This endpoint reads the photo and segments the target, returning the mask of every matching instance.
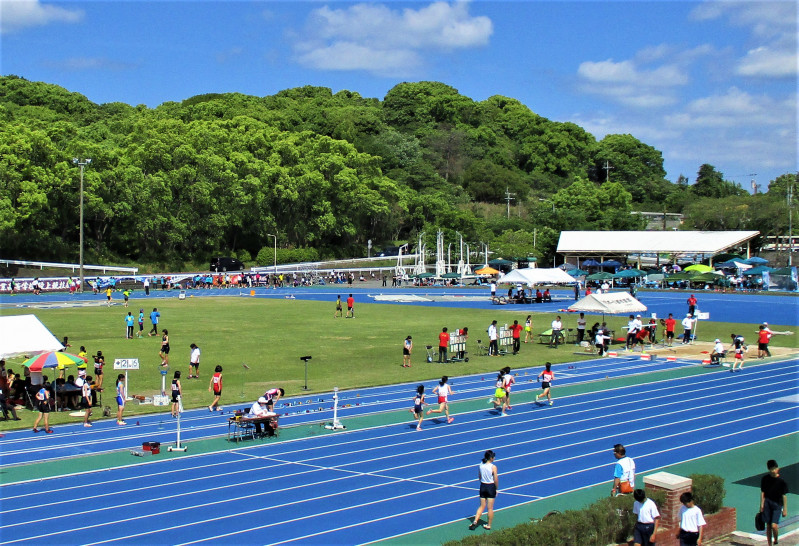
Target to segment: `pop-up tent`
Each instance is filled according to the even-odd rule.
[[[571,311],[592,313],[613,314],[623,314],[640,313],[646,311],[647,307],[627,292],[608,292],[600,294],[591,294],[579,300],[568,308]]]
[[[58,340],[39,320],[36,316],[32,315],[21,315],[0,317],[0,358],[10,358],[23,355],[34,355],[50,351],[57,351],[64,348]]]
[[[506,283],[519,283],[531,285],[550,284],[572,284],[577,281],[570,275],[561,269],[557,268],[523,268],[521,269],[515,269],[501,278],[499,282]]]

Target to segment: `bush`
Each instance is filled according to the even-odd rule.
[[[724,498],[726,493],[723,479],[719,476],[708,474],[695,474],[688,476],[692,481],[692,491],[695,504],[700,507],[705,514],[709,514],[717,512],[722,508]]]
[[[242,262],[246,264],[247,262],[251,262],[252,258],[250,252],[245,249],[240,249],[242,250],[237,251],[235,257]],[[273,250],[273,255],[274,253],[274,248]]]
[[[277,263],[281,264],[319,261],[319,256],[318,251],[314,248],[289,248],[287,249],[277,248]],[[269,266],[275,263],[275,250],[273,246],[265,246],[259,251],[256,258],[257,265],[262,266]],[[239,260],[246,261],[240,258]]]

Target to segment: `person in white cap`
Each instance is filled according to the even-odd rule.
[[[690,344],[691,340],[694,321],[693,315],[689,313],[682,321],[682,325],[684,330],[682,344]]]
[[[268,416],[270,412],[267,406],[268,400],[262,396],[254,403],[247,414],[247,418],[255,419]],[[255,422],[255,431],[259,436],[262,432],[260,422]]]
[[[713,350],[710,355],[711,363],[715,365],[720,364],[720,360],[725,354],[724,346],[721,341],[718,337],[715,341]]]

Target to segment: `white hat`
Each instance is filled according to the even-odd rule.
[[[267,404],[267,401],[265,397],[258,397],[260,398],[256,401],[260,404]]]
[[[717,338],[715,341],[715,343],[720,343],[720,339]]]
[[[639,314],[635,316],[638,318],[641,318],[641,315]]]
[[[768,326],[768,323],[767,322],[763,322],[764,327],[765,326]]]

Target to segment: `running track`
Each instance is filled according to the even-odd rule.
[[[799,364],[797,360],[750,366],[740,373],[716,372],[558,398],[553,407],[517,403],[509,417],[499,417],[489,408],[460,413],[453,424],[428,419],[422,432],[415,432],[410,422],[279,443],[262,443],[204,455],[192,455],[87,474],[7,484],[2,487],[2,544],[106,544],[133,541],[152,544],[253,543],[357,544],[377,541],[452,522],[462,521],[476,510],[477,465],[485,449],[495,449],[500,476],[499,509],[611,481],[612,445],[623,441],[641,473],[794,432],[798,429]],[[75,501],[84,497],[91,486],[91,500]],[[54,520],[53,514],[69,514]]]

